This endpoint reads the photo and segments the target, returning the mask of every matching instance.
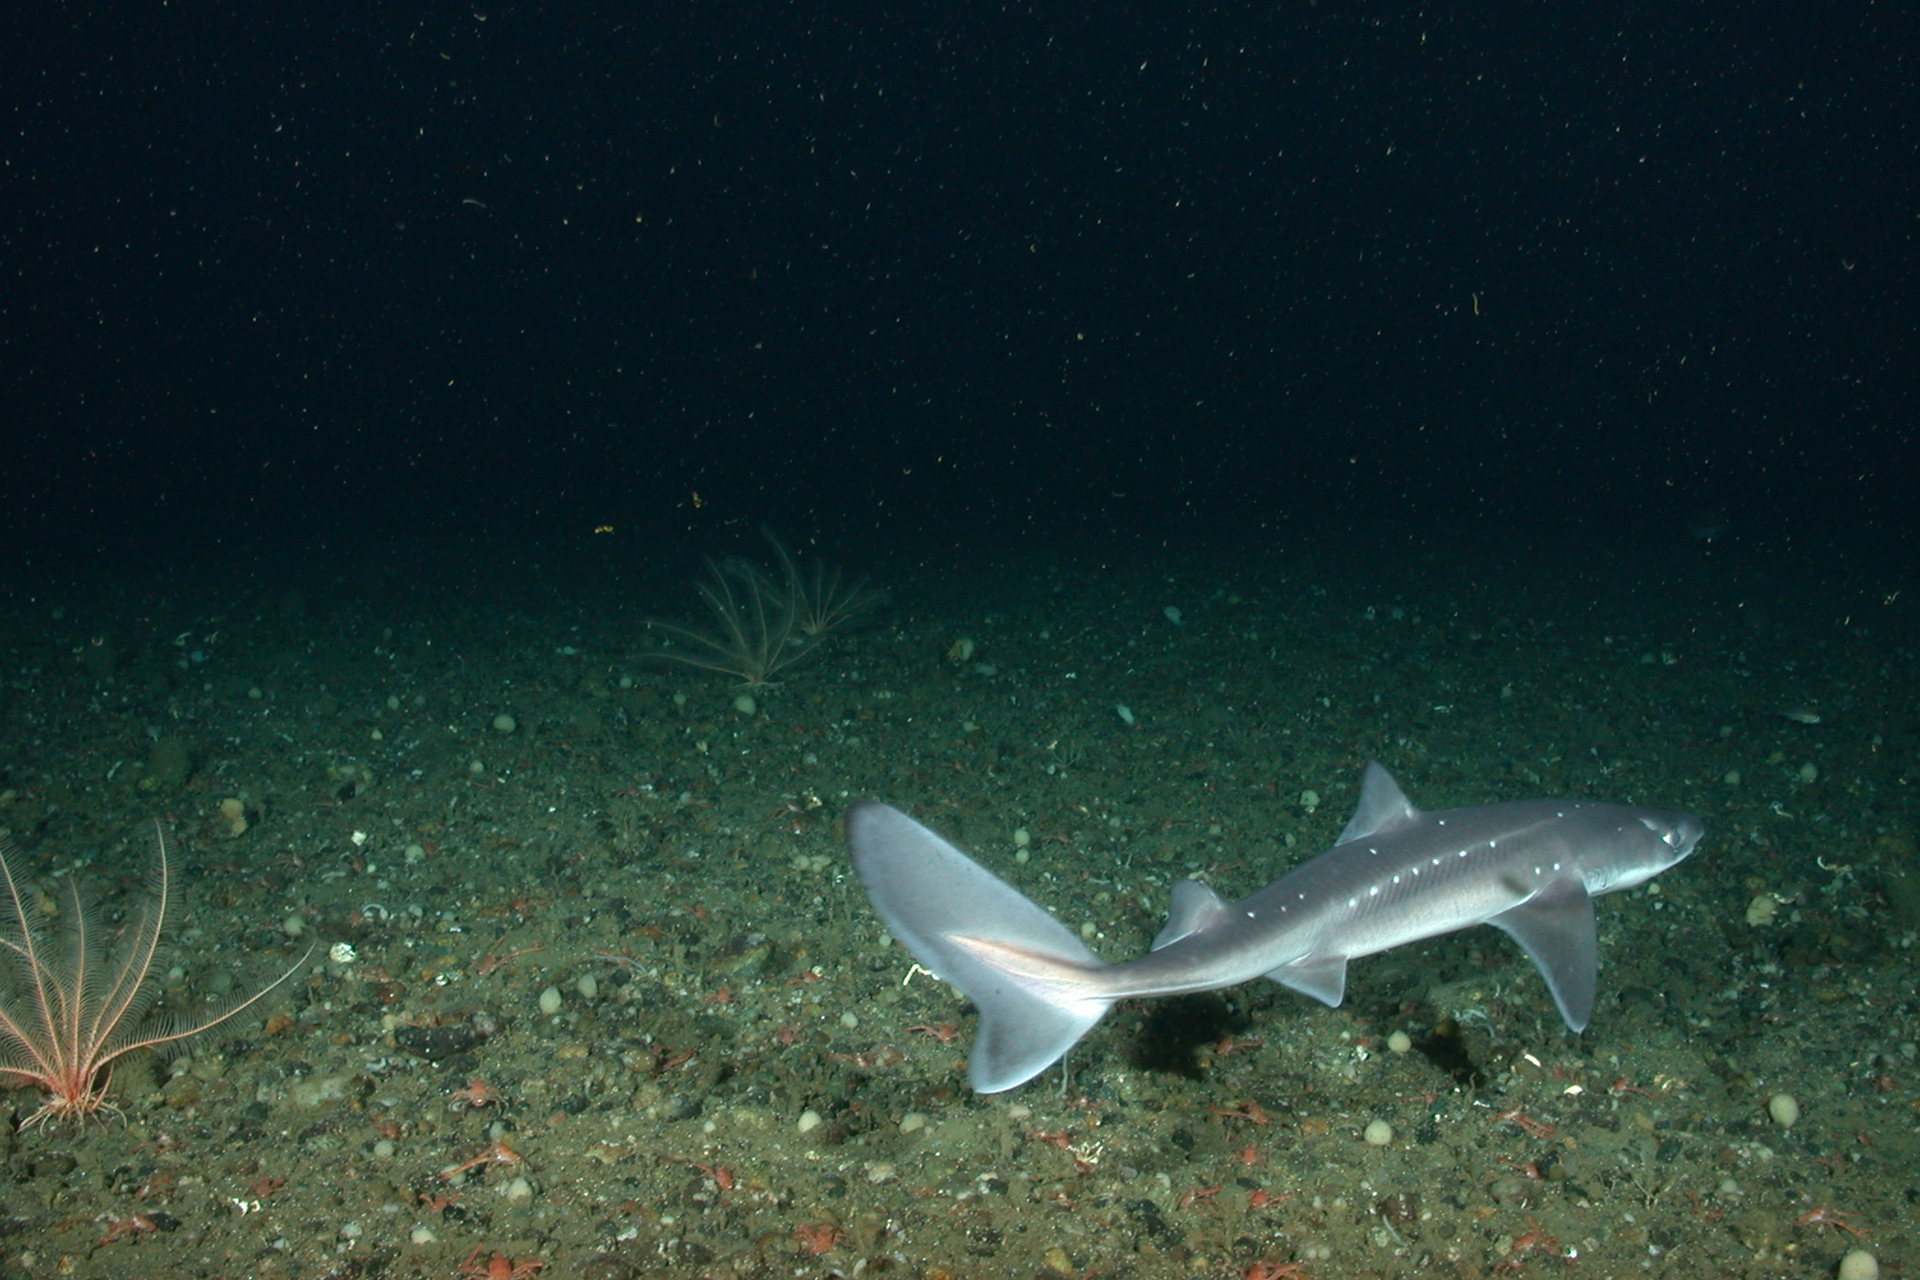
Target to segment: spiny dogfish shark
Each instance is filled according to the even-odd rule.
[[[1060,1058],[1120,1000],[1196,993],[1233,986],[1264,976],[1335,1008],[1342,1002],[1350,960],[1484,923],[1512,936],[1540,971],[1569,1029],[1583,1031],[1592,1014],[1597,978],[1594,896],[1638,886],[1691,855],[1705,828],[1687,813],[1632,805],[1551,799],[1499,803],[1428,812],[1415,808],[1382,765],[1368,761],[1356,810],[1334,847],[1233,903],[1191,878],[1174,883],[1169,918],[1147,955],[1114,965],[1102,961],[1052,915],[928,828],[882,802],[856,800],[845,817],[852,862],[879,917],[923,967],[970,998],[980,1014],[968,1074],[976,1092],[1001,1092],[1027,1082]]]

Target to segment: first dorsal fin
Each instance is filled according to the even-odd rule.
[[[1386,769],[1376,761],[1368,760],[1364,773],[1359,801],[1356,810],[1337,841],[1337,845],[1391,831],[1395,828],[1415,822],[1421,813],[1411,804]]]

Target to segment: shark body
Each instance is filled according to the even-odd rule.
[[[1532,800],[1426,812],[1415,809],[1382,765],[1368,762],[1357,809],[1334,847],[1231,904],[1197,881],[1175,883],[1169,919],[1147,955],[1119,964],[1104,963],[1052,915],[931,830],[887,805],[857,800],[845,818],[853,863],[879,916],[924,968],[969,996],[981,1015],[968,1070],[971,1087],[987,1094],[1017,1087],[1056,1062],[1121,999],[1187,994],[1233,986],[1263,976],[1336,1007],[1343,998],[1347,963],[1364,955],[1480,924],[1491,924],[1515,939],[1541,972],[1569,1028],[1582,1031],[1591,1016],[1598,975],[1593,897],[1638,885],[1690,855],[1705,829],[1694,816],[1671,810],[1585,801]]]

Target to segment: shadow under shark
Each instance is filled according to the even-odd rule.
[[[1591,1016],[1598,978],[1593,897],[1637,886],[1691,855],[1705,828],[1694,816],[1672,810],[1586,801],[1530,800],[1424,812],[1413,806],[1382,765],[1368,761],[1356,811],[1334,847],[1234,903],[1196,881],[1174,883],[1169,919],[1146,956],[1114,965],[1103,962],[1053,916],[928,828],[879,801],[856,800],[845,817],[852,862],[878,915],[921,965],[971,998],[981,1015],[968,1069],[971,1087],[985,1094],[1015,1088],[1060,1059],[1118,1000],[1205,992],[1264,976],[1333,1007],[1341,1004],[1349,960],[1484,923],[1509,934],[1538,967],[1568,1027],[1581,1032]]]

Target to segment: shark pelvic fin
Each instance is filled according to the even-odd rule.
[[[1318,1000],[1330,1007],[1338,1007],[1343,1001],[1348,958],[1342,956],[1320,957],[1310,955],[1267,972],[1264,976],[1302,994]]]

